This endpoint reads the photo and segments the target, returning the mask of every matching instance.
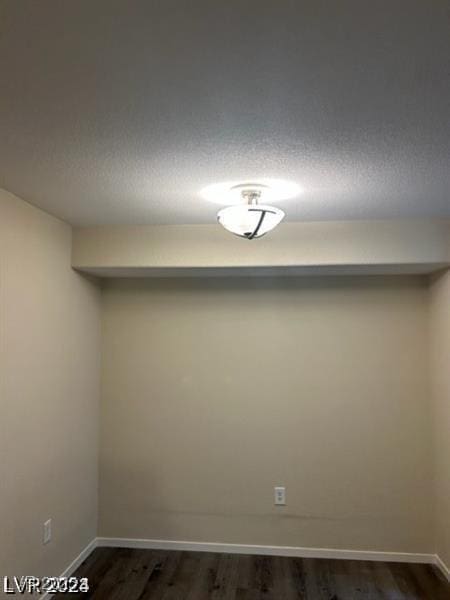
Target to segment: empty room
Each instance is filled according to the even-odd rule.
[[[450,12],[448,0],[0,0],[0,597],[73,598],[100,600],[450,600]]]

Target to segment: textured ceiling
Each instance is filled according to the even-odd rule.
[[[450,33],[448,0],[270,0],[0,0],[0,186],[74,224],[147,223],[205,223],[214,221],[218,206],[203,201],[198,192],[204,186],[218,181],[272,177],[293,180],[304,188],[303,196],[282,203],[289,220],[321,220],[437,216],[450,216],[449,181],[449,76]]]

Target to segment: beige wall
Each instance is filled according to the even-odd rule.
[[[105,536],[422,552],[433,552],[431,464],[431,424],[429,398],[428,342],[428,291],[425,279],[408,277],[208,280],[113,280],[104,289],[103,334],[103,377],[99,534]],[[286,485],[288,502],[285,508],[273,507],[273,486]]]
[[[446,273],[433,277],[431,287],[431,377],[433,393],[434,421],[435,477],[436,495],[436,528],[437,532],[436,547],[437,553],[450,569],[450,270]]]
[[[72,260],[73,266],[91,272],[116,276],[135,276],[159,273],[188,272],[198,274],[205,270],[219,275],[238,269],[272,270],[272,275],[277,275],[284,270],[303,272],[307,270],[320,273],[325,271],[378,273],[429,272],[450,264],[450,220],[398,220],[283,223],[272,233],[252,243],[233,235],[216,225],[113,226],[78,228],[74,229]]]
[[[431,298],[425,277],[393,277],[119,280],[106,283],[103,299],[103,394],[101,416],[100,536],[108,536],[421,552],[436,552],[449,565],[450,505],[450,380],[450,274],[432,277]],[[97,284],[70,270],[71,227],[0,190],[0,574],[60,574],[97,533],[97,459],[100,352],[100,293]],[[274,485],[286,485],[288,504],[283,508],[273,506]],[[53,541],[42,546],[42,524],[50,516],[53,520]],[[431,322],[431,354],[428,343]]]
[[[0,190],[0,492],[0,575],[59,575],[97,533],[97,460],[100,330],[100,301],[98,287],[70,269],[71,231],[69,226],[5,192]],[[48,517],[53,519],[53,538],[50,544],[42,545],[43,523]]]

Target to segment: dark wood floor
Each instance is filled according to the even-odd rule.
[[[450,588],[435,568],[428,565],[337,560],[309,559],[185,552],[155,551],[148,550],[97,548],[79,568],[75,575],[89,578],[90,590],[88,594],[69,594],[73,598],[92,598],[98,600],[346,600],[360,599],[383,600],[450,600]]]

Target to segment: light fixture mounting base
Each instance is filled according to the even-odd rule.
[[[231,187],[229,191],[235,190],[239,191],[243,202],[250,205],[257,204],[262,195],[264,191],[268,189],[268,186],[263,184],[249,183],[244,183]]]

